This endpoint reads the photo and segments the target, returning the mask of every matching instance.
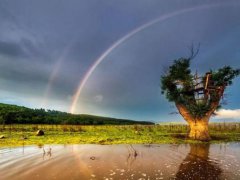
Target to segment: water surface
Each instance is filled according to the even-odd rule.
[[[240,143],[232,143],[230,144],[211,144],[161,145],[46,145],[42,147],[34,146],[27,146],[12,148],[4,148],[0,149],[0,179],[8,180],[35,179],[82,179],[134,179],[223,179],[240,179]]]

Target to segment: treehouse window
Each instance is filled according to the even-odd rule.
[[[204,91],[197,91],[199,92],[195,92],[194,96],[195,94],[195,98],[196,100],[199,99],[204,99],[205,97]]]
[[[176,84],[177,89],[183,89],[183,85],[181,84]]]

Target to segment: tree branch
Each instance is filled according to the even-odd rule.
[[[176,104],[178,103],[175,104],[179,112],[182,116],[187,122],[191,122],[194,118],[192,116],[189,112],[187,108],[182,104]]]

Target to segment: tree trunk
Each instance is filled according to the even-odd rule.
[[[191,116],[186,107],[182,105],[176,104],[177,109],[178,107],[179,112],[188,123],[190,128],[190,131],[188,135],[189,138],[195,140],[208,141],[211,139],[209,135],[208,124],[211,113],[207,113],[205,117],[201,118],[195,118]]]
[[[211,139],[209,135],[208,124],[209,119],[206,117],[201,119],[192,120],[188,122],[190,127],[189,138],[194,140],[209,141]]]

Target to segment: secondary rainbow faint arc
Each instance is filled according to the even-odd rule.
[[[74,95],[73,98],[70,109],[70,113],[74,113],[76,106],[82,90],[87,81],[93,72],[96,68],[104,59],[107,55],[111,53],[111,51],[112,51],[121,44],[141,31],[155,24],[166,20],[176,16],[179,15],[196,10],[206,9],[215,7],[219,7],[225,5],[232,5],[234,4],[226,3],[222,3],[220,4],[205,5],[194,7],[188,8],[177,11],[167,14],[161,16],[145,24],[144,24],[137,28],[133,30],[118,40],[109,47],[104,53],[99,56],[88,71],[80,82],[79,86],[78,86],[77,90]],[[237,5],[239,5],[238,2]]]
[[[58,59],[56,62],[56,63],[52,72],[50,75],[49,80],[48,78],[48,83],[44,92],[42,104],[42,106],[46,106],[47,105],[48,97],[50,93],[52,86],[53,83],[56,78],[62,64],[62,63],[64,60],[69,50],[69,46],[67,46],[64,50],[62,54]]]
[[[48,83],[44,92],[42,104],[42,106],[46,106],[47,104],[48,97],[50,93],[52,85],[57,76],[57,74],[59,71],[61,64],[62,64],[64,55],[60,57],[57,61],[51,74],[50,75],[48,82]],[[65,50],[64,53],[65,55]]]

